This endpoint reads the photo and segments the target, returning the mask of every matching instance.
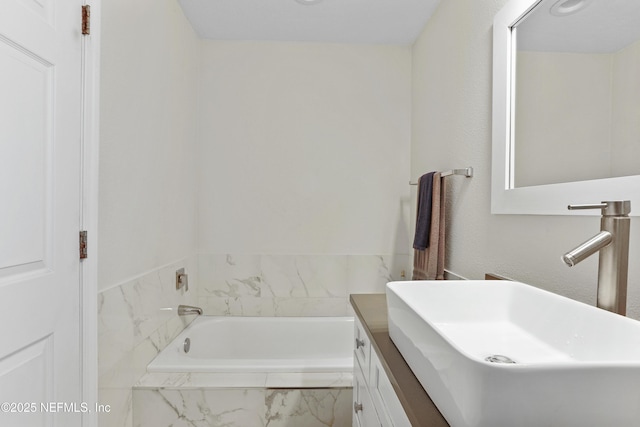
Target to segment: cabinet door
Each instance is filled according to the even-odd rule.
[[[360,404],[362,400],[361,396],[363,392],[363,387],[365,386],[362,380],[362,375],[359,369],[358,363],[356,360],[354,369],[353,388],[353,402],[352,423],[352,427],[363,427],[360,419],[362,415],[358,413],[357,409]]]
[[[354,322],[355,332],[354,330],[355,338],[355,358],[360,364],[362,371],[366,379],[369,376],[371,347],[369,338],[366,333],[359,319],[356,317]]]
[[[356,359],[354,363],[353,403],[353,427],[382,427],[377,415],[374,405],[368,390],[363,373],[358,361]]]
[[[369,389],[383,427],[412,427],[393,388],[379,360],[375,351],[371,351]]]

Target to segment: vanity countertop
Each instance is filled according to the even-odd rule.
[[[449,427],[449,425],[419,382],[390,338],[388,332],[386,294],[350,294],[350,301],[356,314],[362,323],[379,357],[381,363],[400,401],[407,416],[413,427]]]

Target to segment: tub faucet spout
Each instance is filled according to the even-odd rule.
[[[189,315],[201,315],[203,314],[203,310],[201,308],[193,306],[185,305],[179,305],[178,308],[178,315],[182,316]]]
[[[595,253],[599,252],[598,286],[597,295],[597,307],[622,315],[626,315],[626,308],[630,220],[629,216],[630,210],[630,201],[608,201],[592,205],[568,205],[569,209],[602,209],[601,226],[601,231],[596,235],[563,256],[562,260],[570,267],[575,265]]]

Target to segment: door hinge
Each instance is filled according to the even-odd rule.
[[[84,231],[84,230],[79,232],[79,255],[81,260],[87,258],[87,231]]]
[[[88,5],[83,5],[82,8],[82,34],[85,35],[90,35],[90,6]]]

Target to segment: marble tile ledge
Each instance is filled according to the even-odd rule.
[[[192,372],[188,373],[147,373],[132,387],[137,390],[150,389],[185,389],[256,388],[302,389],[309,388],[313,389],[332,388],[347,388],[352,387],[353,376],[352,372],[325,373],[207,373]]]

